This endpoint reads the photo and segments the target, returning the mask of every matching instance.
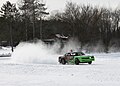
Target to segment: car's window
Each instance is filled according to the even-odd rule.
[[[71,53],[66,53],[65,56],[79,56],[86,55],[82,52],[75,52]]]
[[[75,53],[71,53],[71,56],[75,56],[77,54]]]
[[[66,53],[65,56],[70,56],[71,54],[70,53]]]

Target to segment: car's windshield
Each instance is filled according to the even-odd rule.
[[[81,55],[86,55],[82,52],[80,52]]]
[[[75,52],[75,56],[80,56],[85,55],[83,52]]]

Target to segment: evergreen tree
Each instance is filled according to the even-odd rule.
[[[48,8],[45,8],[45,4],[44,4],[38,0],[22,0],[22,5],[19,7],[22,12],[23,15],[26,21],[28,20],[26,20],[27,18],[31,21],[32,25],[33,29],[32,28],[33,36],[33,40],[35,38],[35,34],[36,30],[35,32],[35,28],[36,24],[35,26],[36,20],[39,20],[39,18],[41,22],[42,20],[43,15],[48,14],[48,13],[44,11]],[[26,28],[26,32],[27,33],[27,30]],[[25,25],[26,27],[28,26],[26,25]],[[40,27],[42,27],[41,25]],[[26,36],[28,35],[26,34]]]
[[[2,12],[1,16],[5,19],[8,26],[10,33],[9,31],[10,35],[10,43],[12,47],[12,53],[13,51],[13,38],[12,34],[13,34],[12,24],[18,12],[18,11],[15,4],[13,4],[8,1],[4,4],[3,5],[1,8],[1,14]]]

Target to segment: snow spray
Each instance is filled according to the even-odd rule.
[[[60,53],[59,51],[60,47],[60,43],[58,42],[57,42],[52,45],[48,45],[43,42],[39,40],[39,41],[35,43],[23,42],[22,42],[17,46],[12,54],[12,61],[16,63],[28,63],[43,64],[57,64],[58,62],[58,57],[68,52],[72,49],[75,50],[77,50],[79,46],[78,42],[72,41],[74,40],[69,40],[65,45],[63,49],[62,49]]]

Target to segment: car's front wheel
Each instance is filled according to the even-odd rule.
[[[92,60],[91,62],[88,62],[88,64],[92,64]]]

